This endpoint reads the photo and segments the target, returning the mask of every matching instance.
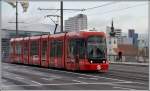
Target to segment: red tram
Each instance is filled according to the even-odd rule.
[[[106,50],[107,52],[106,44],[106,40],[105,33],[103,32],[95,32],[91,31],[89,32],[81,31],[79,32],[72,32],[49,35],[35,36],[34,36],[22,38],[12,38],[10,41],[11,47],[11,51],[10,56],[12,61],[10,62],[15,63],[20,63],[34,65],[38,65],[44,67],[52,67],[65,69],[70,70],[75,70],[92,71],[96,71],[107,72],[109,67],[109,64],[107,59]]]

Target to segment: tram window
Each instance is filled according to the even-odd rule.
[[[52,42],[51,45],[51,52],[50,53],[51,57],[58,56],[56,57],[61,57],[62,56],[62,52],[63,48],[62,49],[63,43],[62,41],[54,41],[56,42]]]
[[[51,42],[51,45],[50,56],[53,57],[55,56],[55,48],[56,50],[55,46],[55,42]]]
[[[32,42],[31,43],[31,50],[30,48],[31,55],[38,55],[38,42],[34,41]]]
[[[28,47],[28,45],[26,41],[24,44],[24,55],[27,55]]]
[[[15,48],[17,56],[18,55],[22,54],[21,53],[21,45],[18,43],[16,43],[16,48]]]
[[[85,44],[84,40],[78,40],[76,44],[77,44],[77,49],[79,54],[79,58],[84,58],[85,56]]]
[[[70,40],[69,45],[68,53],[68,57],[72,57],[70,58],[75,57],[76,53],[76,41],[74,40]]]
[[[12,55],[14,50],[13,49],[13,44],[11,42],[10,48],[10,52]]]
[[[43,41],[42,44],[42,56],[45,56],[46,55],[47,47],[47,41]]]
[[[79,58],[84,58],[85,54],[85,44],[84,40],[80,39],[72,39],[74,40],[70,40],[69,45],[68,53],[68,57],[74,58],[72,57],[74,57],[78,54],[79,54]]]
[[[58,41],[56,44],[57,47],[56,51],[57,49],[57,57],[61,57],[62,55],[62,51],[63,47],[62,49],[63,45],[63,42],[62,41]]]
[[[88,57],[91,58],[98,59],[96,58],[101,58],[105,57],[105,54],[106,50],[105,52],[106,48],[106,39],[104,37],[98,36],[92,36],[88,38],[87,43],[87,47]]]

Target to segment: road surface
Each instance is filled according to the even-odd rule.
[[[74,72],[56,69],[50,69],[38,67],[29,66],[25,65],[14,64],[6,63],[2,63],[2,89],[8,90],[12,89],[10,90],[147,90],[149,89],[148,66],[130,66],[128,67],[124,65],[125,66],[120,66],[112,64],[111,66],[110,64],[110,69],[108,73],[85,72]],[[143,73],[142,70],[145,70]],[[136,69],[136,70],[133,69],[137,68]]]

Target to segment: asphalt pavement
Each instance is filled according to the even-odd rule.
[[[148,66],[126,66],[128,65],[121,66],[114,64],[110,65],[110,69],[107,73],[89,72],[73,72],[64,70],[56,69],[46,68],[31,66],[16,64],[6,63],[2,63],[2,89],[5,90],[148,90],[149,88],[149,77]]]

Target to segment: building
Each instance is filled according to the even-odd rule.
[[[149,44],[148,35],[145,34],[141,35],[143,34],[139,35],[138,39],[138,43],[139,55],[144,56],[148,56],[149,54]]]
[[[133,39],[133,45],[136,47],[138,47],[138,33],[135,33]]]
[[[129,29],[128,32],[128,36],[130,39],[131,37],[133,41],[132,45],[135,45],[133,46],[138,47],[138,34],[137,32],[136,34],[134,29]]]
[[[122,59],[121,61],[124,62],[138,62],[139,61],[137,57],[138,55],[138,48],[134,47],[133,45],[127,44],[118,44],[118,48],[114,50],[117,52],[122,52],[122,56],[123,54]],[[116,59],[116,61],[117,61],[117,60]]]
[[[122,30],[120,29],[115,29],[115,34],[116,32],[115,36],[117,39],[118,44],[122,43],[121,42]]]
[[[146,47],[149,47],[149,41],[148,34],[139,34],[138,40],[141,41],[139,40],[144,40],[145,41],[144,44]],[[143,45],[143,43],[141,43],[140,45],[139,43],[139,47],[141,44]]]
[[[78,14],[77,16],[71,17],[67,20],[65,20],[65,31],[78,31],[87,29],[87,16],[83,14]]]
[[[133,39],[126,36],[122,36],[121,39],[121,44],[125,44],[132,45],[133,41]]]
[[[110,34],[111,31],[111,27],[106,27],[106,36],[107,50],[107,54],[110,55],[117,55],[117,53],[114,49],[118,48],[117,47],[117,37],[111,37]]]
[[[129,37],[133,38],[135,33],[135,30],[133,29],[129,29],[128,32],[128,37]]]
[[[119,44],[117,49],[116,50],[117,52],[121,51],[122,53],[122,55],[129,56],[137,56],[138,54],[138,48],[134,47],[133,45],[127,44]]]

